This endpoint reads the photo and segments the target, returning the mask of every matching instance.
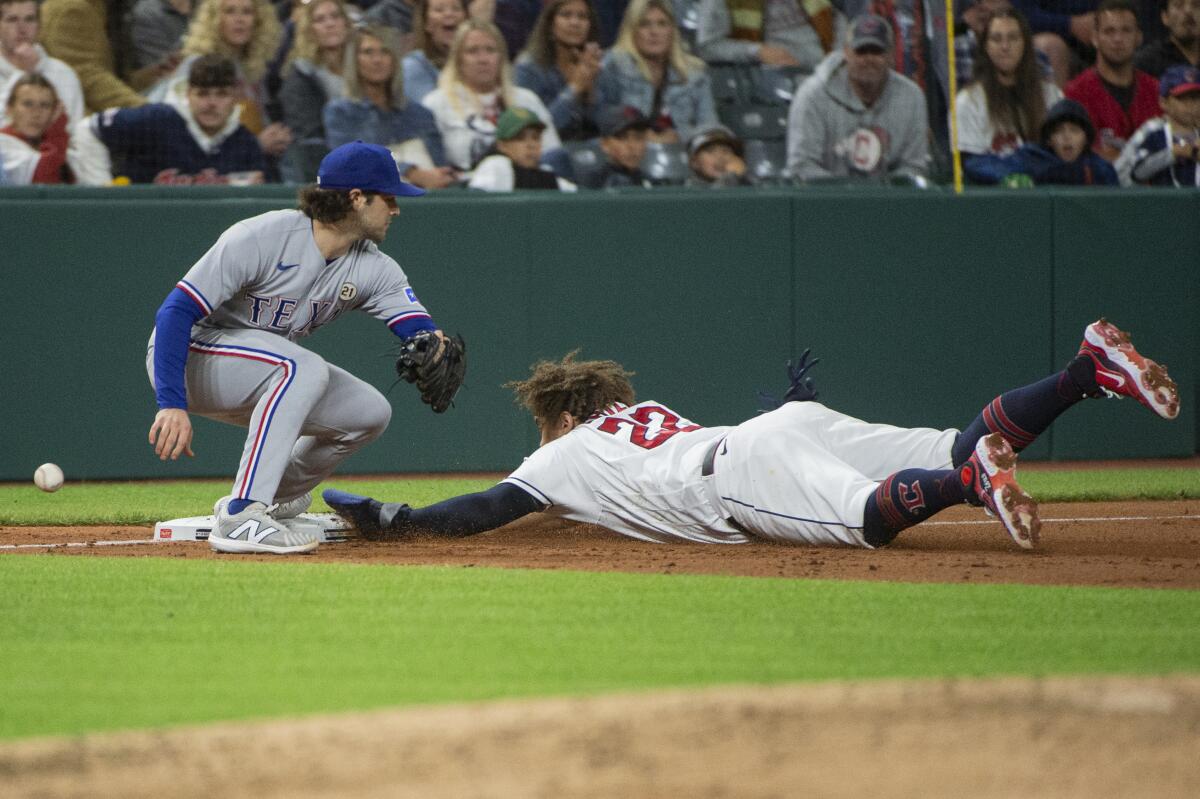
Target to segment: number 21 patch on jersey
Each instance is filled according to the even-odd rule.
[[[353,300],[357,295],[358,291],[357,288],[354,284],[347,282],[342,285],[339,292],[339,299],[346,301]]]

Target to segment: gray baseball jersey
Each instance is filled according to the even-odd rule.
[[[146,365],[162,407],[179,407],[204,416],[250,428],[232,492],[235,498],[271,503],[288,501],[314,488],[347,456],[382,433],[390,420],[391,406],[376,389],[294,342],[349,310],[359,309],[385,322],[395,334],[402,336],[434,326],[398,264],[369,241],[358,241],[345,255],[327,262],[315,243],[311,220],[299,210],[273,211],[234,224],[186,274],[162,308],[183,307],[189,319],[199,318],[185,337],[182,330],[159,322],[151,339]]]

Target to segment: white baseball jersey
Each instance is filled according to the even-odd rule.
[[[398,264],[367,239],[356,243],[346,254],[327,263],[314,242],[311,219],[296,209],[270,212],[233,224],[177,284],[205,313],[196,328],[237,329],[259,329],[294,340],[307,336],[345,311],[359,308],[392,326],[417,317],[429,318]]]
[[[791,402],[733,427],[699,427],[655,401],[627,407],[618,404],[603,411],[560,438],[540,448],[504,481],[518,486],[549,507],[544,511],[564,518],[597,524],[631,537],[658,542],[681,539],[711,543],[743,543],[755,537],[825,546],[840,545],[867,547],[862,532],[865,502],[880,480],[904,468],[947,469],[951,464],[951,450],[957,431],[896,427],[865,422],[829,409],[817,402]]]
[[[981,85],[976,83],[960,91],[956,103],[958,142],[960,151],[969,154],[983,154],[1008,155],[1017,150],[1024,141],[1018,132],[1008,129],[998,128],[989,114],[986,96]],[[1043,98],[1047,109],[1064,96],[1061,91],[1054,83],[1043,81]]]
[[[728,432],[728,427],[705,428],[688,421],[659,403],[648,401],[629,406],[618,403],[600,412],[567,434],[537,450],[503,482],[514,484],[549,506],[546,512],[568,519],[597,524],[634,538],[656,542],[682,539],[710,543],[744,543],[748,538],[727,522],[721,510],[712,503],[701,476],[702,461],[713,443]]]

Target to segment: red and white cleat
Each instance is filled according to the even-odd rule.
[[[1023,548],[1032,549],[1038,544],[1041,526],[1037,502],[1022,489],[1015,479],[1016,454],[1007,440],[999,433],[993,433],[979,440],[971,457],[958,470],[965,489],[973,490],[987,510],[998,518],[1014,541]]]
[[[1111,396],[1126,396],[1134,398],[1163,418],[1174,419],[1179,414],[1180,400],[1176,382],[1169,377],[1165,366],[1141,355],[1133,346],[1129,334],[1102,318],[1086,327],[1079,354],[1087,356],[1094,362],[1097,384]]]

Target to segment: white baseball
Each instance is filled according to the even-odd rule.
[[[34,477],[34,481],[37,487],[43,491],[48,492],[53,492],[61,488],[64,482],[64,475],[62,469],[54,463],[45,463],[37,468]]]

